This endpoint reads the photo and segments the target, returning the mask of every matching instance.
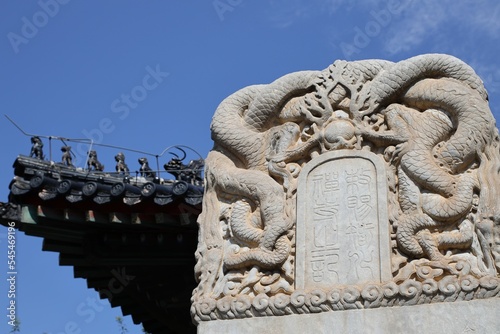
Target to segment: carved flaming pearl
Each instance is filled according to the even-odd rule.
[[[328,125],[324,130],[324,134],[325,146],[328,150],[346,148],[352,146],[356,140],[355,135],[355,129],[354,125],[350,122],[346,120],[336,120]]]

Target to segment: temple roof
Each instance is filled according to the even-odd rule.
[[[197,244],[197,217],[201,210],[203,187],[195,180],[166,180],[155,177],[130,176],[125,173],[109,173],[80,169],[62,164],[20,155],[14,163],[14,178],[9,187],[10,191],[8,203],[0,203],[0,224],[5,225],[14,221],[17,228],[29,235],[44,238],[43,250],[59,252],[60,265],[74,266],[74,277],[86,278],[88,287],[97,290],[102,298],[107,298],[113,307],[120,306],[124,315],[131,315],[135,324],[141,323],[149,333],[187,333],[196,331],[189,313],[191,292],[195,286],[193,269],[195,264],[194,254]]]

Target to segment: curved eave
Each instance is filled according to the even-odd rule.
[[[43,250],[58,252],[60,265],[73,265],[75,277],[86,278],[88,287],[99,292],[101,298],[107,298],[113,307],[121,307],[123,314],[132,316],[134,323],[142,323],[147,331],[153,333],[188,333],[197,331],[190,318],[190,297],[195,285],[193,269],[195,264],[194,254],[197,244],[197,217],[201,211],[202,187],[184,182],[149,180],[143,179],[124,182],[123,176],[84,172],[38,160],[20,156],[14,164],[16,176],[10,185],[9,203],[0,203],[0,223],[6,225],[10,222],[15,222],[17,228],[29,235],[43,238]],[[99,186],[96,192],[90,192],[83,189],[88,182]],[[123,188],[116,191],[117,183]]]

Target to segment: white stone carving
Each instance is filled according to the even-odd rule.
[[[350,150],[339,150],[325,153],[310,161],[303,169],[299,178],[297,194],[296,250],[296,271],[295,286],[300,289],[313,289],[317,288],[328,289],[340,284],[361,284],[371,282],[384,283],[392,278],[390,262],[390,234],[387,210],[387,181],[384,163],[381,158],[371,152]]]
[[[212,138],[215,144],[206,161],[203,211],[199,218],[199,243],[195,273],[199,284],[193,294],[192,313],[195,321],[304,313],[487,298],[499,295],[500,243],[500,214],[499,199],[500,141],[482,81],[469,66],[452,56],[431,53],[395,63],[375,60],[350,62],[337,61],[325,70],[290,73],[270,84],[246,87],[225,99],[217,109],[211,124]]]

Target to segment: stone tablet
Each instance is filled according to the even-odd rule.
[[[267,85],[249,86],[234,93],[219,105],[211,123],[211,131],[214,147],[206,159],[203,210],[199,218],[199,241],[195,271],[198,286],[193,293],[192,314],[195,322],[241,318],[278,316],[492,298],[500,295],[500,152],[500,140],[483,83],[471,67],[450,55],[432,54],[418,56],[395,63],[381,60],[337,61],[322,71],[307,71],[288,74]]]
[[[362,151],[340,150],[326,153],[314,159],[305,165],[299,178],[297,191],[296,258],[296,287],[300,289],[332,288],[339,284],[361,284],[371,282],[381,283],[391,279],[390,256],[390,240],[387,210],[387,179],[383,162],[373,153]]]

